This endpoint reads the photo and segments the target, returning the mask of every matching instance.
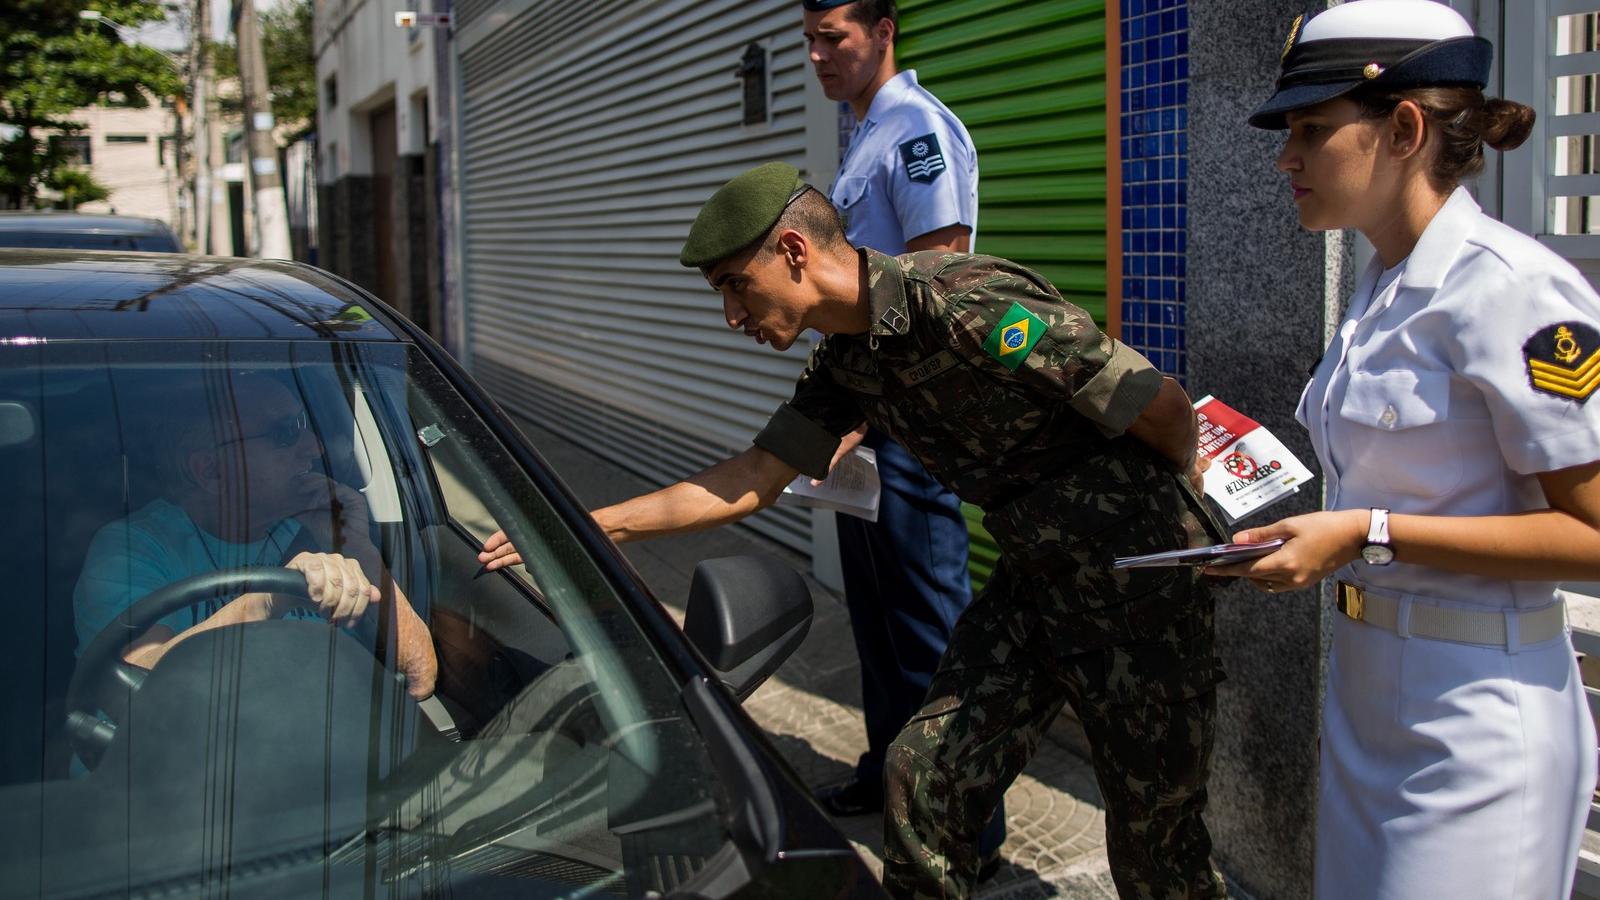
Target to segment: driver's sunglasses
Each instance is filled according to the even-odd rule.
[[[256,434],[241,436],[222,441],[223,444],[253,440],[263,438],[270,439],[275,447],[283,449],[295,446],[309,427],[308,413],[303,410],[297,414],[280,419],[264,431]]]

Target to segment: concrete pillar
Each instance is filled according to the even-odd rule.
[[[403,154],[398,156],[393,177],[393,238],[396,250],[395,297],[384,299],[424,330],[430,330],[428,258],[436,252],[427,232],[428,207],[433,203],[426,176],[426,161],[422,155]]]
[[[1316,470],[1309,442],[1292,416],[1310,368],[1321,358],[1330,319],[1337,316],[1351,283],[1350,243],[1344,233],[1308,233],[1298,226],[1287,177],[1274,166],[1283,135],[1249,128],[1245,117],[1270,92],[1292,20],[1307,8],[1293,0],[1240,0],[1233,3],[1190,3],[1189,163],[1187,257],[1189,388],[1195,397],[1209,393],[1262,422]],[[1255,897],[1310,897],[1320,714],[1330,619],[1327,598],[1316,591],[1268,596],[1243,585],[1219,593],[1218,641],[1229,679],[1219,688],[1219,730],[1211,783],[1209,821],[1223,869]],[[1321,507],[1321,476],[1308,488],[1243,524],[1260,524]]]
[[[376,249],[373,225],[373,177],[364,175],[346,175],[333,183],[319,186],[319,253],[321,257],[321,267],[340,275],[371,291],[376,291]]]

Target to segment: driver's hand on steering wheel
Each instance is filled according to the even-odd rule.
[[[369,604],[380,600],[380,591],[370,581],[357,560],[331,553],[301,552],[284,565],[288,568],[301,572],[306,578],[308,592],[316,612],[334,624],[348,627],[358,623]]]

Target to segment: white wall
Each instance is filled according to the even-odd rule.
[[[396,103],[398,153],[419,155],[424,149],[424,123],[419,121],[414,100],[419,93],[429,96],[429,116],[436,115],[439,105],[434,98],[434,40],[443,40],[443,29],[396,27],[395,12],[430,8],[430,0],[318,0],[315,6],[315,46],[319,92],[319,180],[328,184],[347,174],[368,175],[372,173],[372,155],[366,117],[391,99]],[[337,77],[337,106],[328,106],[326,87],[329,76]],[[439,133],[436,124],[427,129]]]
[[[70,119],[88,125],[81,134],[90,138],[91,170],[94,178],[113,192],[108,200],[80,205],[79,210],[86,212],[105,212],[157,218],[175,227],[177,223],[175,170],[173,154],[169,146],[164,164],[160,160],[160,140],[173,134],[173,118],[169,110],[152,103],[144,109],[90,107],[75,111]],[[108,135],[144,135],[145,143],[109,143]]]

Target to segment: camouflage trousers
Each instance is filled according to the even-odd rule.
[[[1071,703],[1086,732],[1105,806],[1107,850],[1115,883],[1122,898],[1226,898],[1222,881],[1210,863],[1211,840],[1202,818],[1214,732],[1215,684],[1220,677],[1213,651],[1212,608],[1208,590],[1184,571],[1162,589],[1171,621],[1147,635],[1082,652],[1055,652],[1037,610],[1041,599],[1017,585],[1002,563],[990,584],[959,621],[923,705],[889,749],[886,764],[884,882],[896,898],[964,898],[972,894],[980,861],[976,857],[977,836],[1006,790],[1036,751],[1040,740],[1065,703]]]

